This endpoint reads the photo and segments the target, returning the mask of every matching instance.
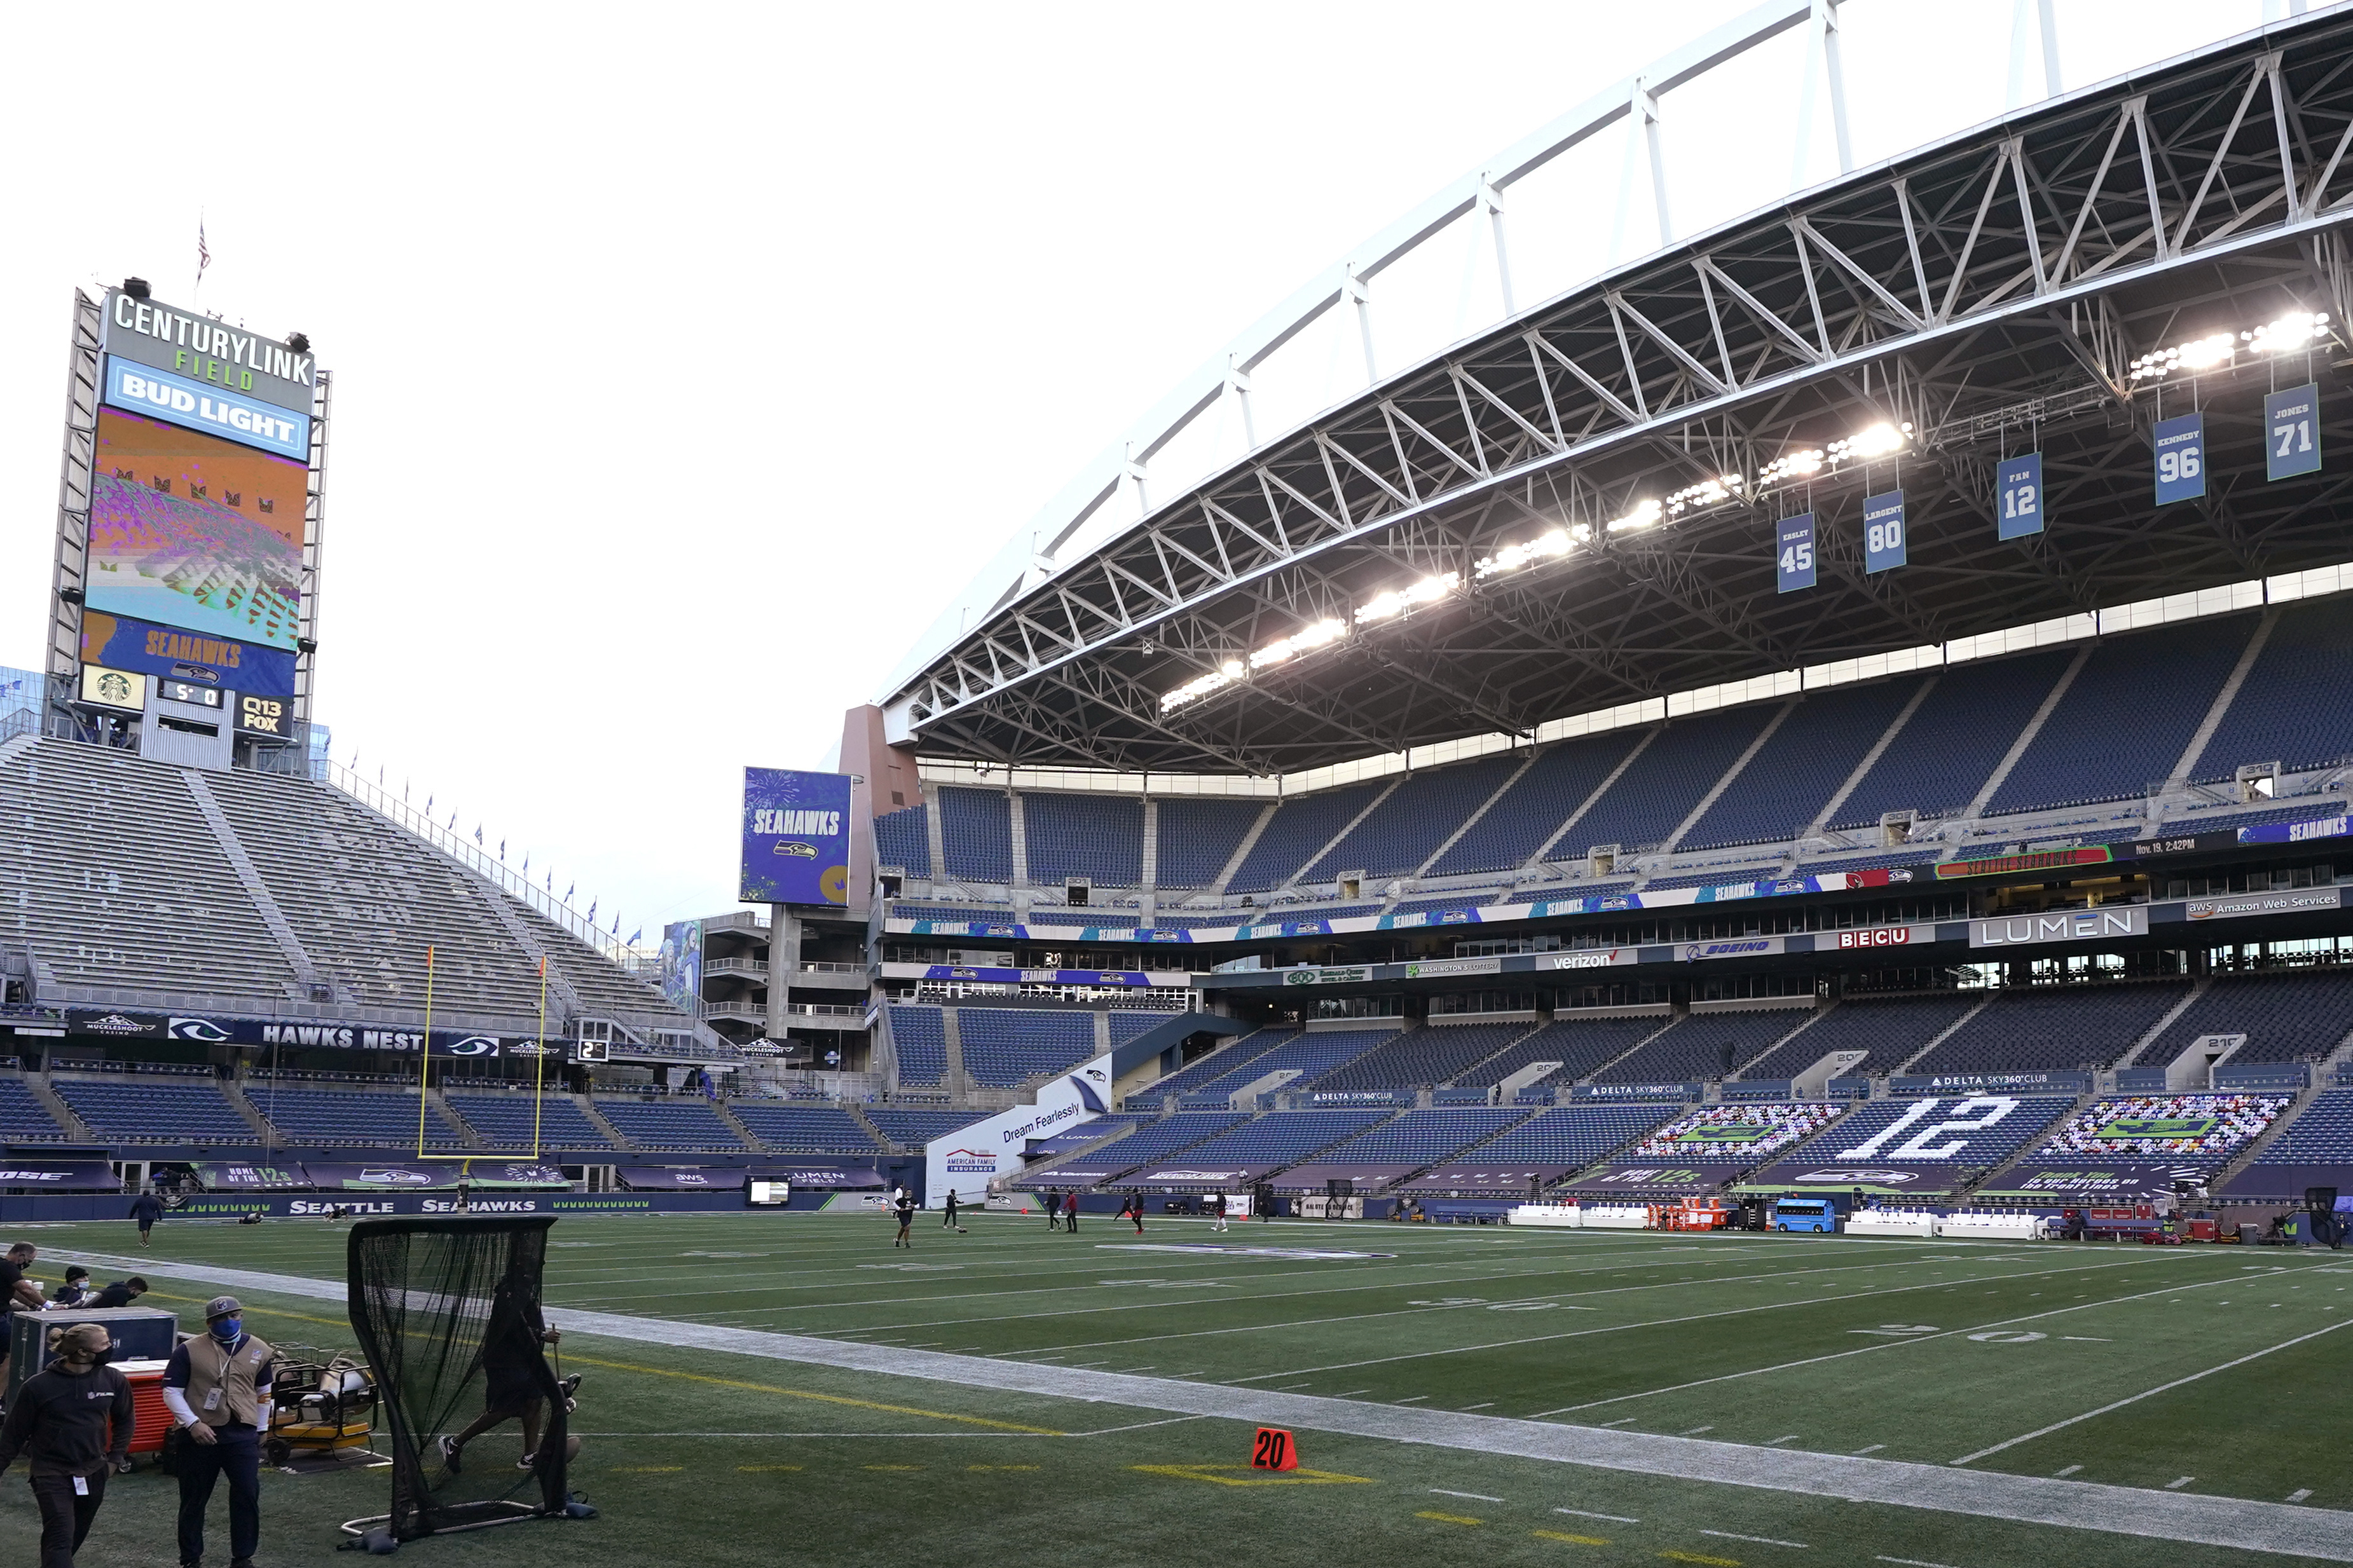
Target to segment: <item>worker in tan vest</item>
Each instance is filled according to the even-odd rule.
[[[205,1308],[206,1332],[184,1340],[168,1363],[161,1394],[185,1438],[178,1453],[178,1549],[182,1568],[196,1568],[203,1559],[205,1514],[217,1478],[226,1471],[229,1480],[231,1568],[250,1568],[259,1540],[259,1463],[262,1438],[269,1428],[275,1352],[269,1344],[243,1332],[241,1304],[232,1296],[214,1298]]]

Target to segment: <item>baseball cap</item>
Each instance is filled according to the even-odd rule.
[[[235,1297],[224,1295],[213,1299],[206,1303],[204,1313],[206,1321],[209,1322],[220,1317],[241,1313],[243,1309],[240,1302]]]

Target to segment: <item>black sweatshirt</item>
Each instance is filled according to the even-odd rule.
[[[0,1471],[5,1471],[21,1450],[28,1455],[31,1474],[86,1476],[98,1473],[111,1459],[118,1467],[127,1457],[134,1422],[133,1398],[125,1375],[111,1367],[99,1366],[81,1375],[69,1375],[53,1367],[26,1380],[0,1426]]]

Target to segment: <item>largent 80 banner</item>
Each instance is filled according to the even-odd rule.
[[[845,906],[848,902],[851,781],[848,775],[746,767],[744,795],[742,867],[739,898],[747,902]]]

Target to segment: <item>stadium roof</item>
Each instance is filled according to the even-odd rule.
[[[2351,438],[2339,324],[2353,311],[2342,226],[2353,215],[2353,19],[2340,13],[2253,33],[1936,143],[1682,242],[1407,369],[1157,507],[1132,530],[1015,589],[884,700],[890,734],[929,753],[1009,763],[1187,772],[1285,772],[1484,732],[1529,733],[1540,721],[1678,690],[2345,559],[2344,470],[2266,483],[2263,396],[2317,379],[2322,450]],[[2204,409],[2209,486],[2203,500],[2154,507],[2150,428],[2164,415]],[[1998,464],[2040,450],[2049,531],[2003,542],[1993,520]],[[1902,487],[1910,558],[1899,571],[1866,573],[1860,518],[1864,497]],[[1818,518],[1819,585],[1777,593],[1775,522],[1808,510]],[[2199,374],[2136,375],[2137,361],[2224,332],[2233,347]],[[2277,354],[2239,336],[2283,321],[2290,336],[2324,313],[2316,338]],[[1902,449],[1864,457],[1892,429]]]

